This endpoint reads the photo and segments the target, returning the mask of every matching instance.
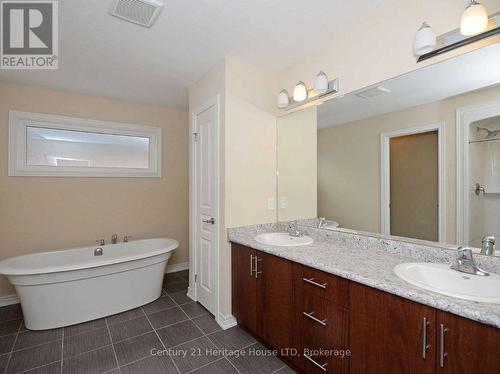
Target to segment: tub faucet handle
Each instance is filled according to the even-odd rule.
[[[111,238],[111,244],[117,244],[118,240],[118,236],[117,234],[113,234]]]
[[[132,237],[131,235],[125,235],[123,238],[123,242],[129,242]]]
[[[96,242],[97,244],[102,246],[105,245],[105,240],[103,239],[98,239],[100,240],[96,240]]]

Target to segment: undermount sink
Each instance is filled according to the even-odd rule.
[[[489,303],[500,303],[500,276],[496,274],[491,274],[488,276],[482,276],[469,274],[450,269],[450,265],[446,264],[426,263],[403,263],[394,267],[394,271],[397,276],[409,283],[418,287],[445,295],[459,298],[467,300]]]
[[[267,245],[279,246],[283,246],[287,247],[292,246],[299,246],[310,245],[315,241],[311,237],[307,236],[302,236],[298,237],[290,236],[289,233],[264,233],[256,236],[255,240],[259,243]]]

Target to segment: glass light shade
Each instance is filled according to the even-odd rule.
[[[277,107],[280,108],[286,108],[289,104],[289,95],[287,91],[287,90],[284,89],[278,94],[277,99]]]
[[[294,101],[300,102],[306,100],[308,96],[307,89],[307,88],[304,82],[300,81],[294,86],[293,97]]]
[[[314,86],[314,90],[319,94],[322,94],[328,91],[328,78],[326,74],[322,71],[320,71],[316,77]]]
[[[488,16],[486,8],[481,4],[474,0],[473,0],[469,6],[465,10],[462,16],[460,28],[460,31],[462,35],[470,36],[479,34],[486,31],[488,23]]]
[[[426,22],[425,21],[417,32],[415,36],[414,45],[414,53],[418,56],[423,55],[432,51],[436,48],[437,43],[435,35],[430,26]]]

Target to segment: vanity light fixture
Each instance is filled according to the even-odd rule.
[[[435,35],[431,27],[426,23],[428,22],[423,22],[421,26],[417,32],[415,36],[414,45],[414,52],[416,56],[421,56],[432,51],[436,48],[437,43]]]
[[[295,85],[293,92],[293,97],[294,101],[299,102],[305,101],[308,97],[308,93],[307,88],[304,82],[300,81]]]
[[[278,95],[277,98],[277,107],[283,109],[281,108],[285,108],[289,105],[290,101],[288,90],[282,89]]]
[[[500,12],[488,16],[485,7],[475,0],[472,0],[470,4],[464,13],[462,18],[461,27],[440,35],[436,37],[437,44],[436,48],[424,54],[420,55],[417,62],[420,62],[439,55],[481,40],[500,34]]]
[[[322,71],[320,71],[316,77],[314,85],[314,89],[318,94],[322,94],[326,92],[328,89],[328,78],[326,74]]]
[[[462,16],[460,27],[460,31],[462,35],[471,36],[479,34],[487,30],[488,22],[488,15],[485,6],[481,4],[475,0],[471,0],[470,4],[466,8]]]

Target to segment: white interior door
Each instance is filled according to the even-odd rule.
[[[218,226],[218,138],[219,134],[218,117],[218,104],[216,100],[194,113],[194,140],[193,144],[195,165],[194,170],[194,215],[193,220],[194,238],[194,254],[195,258],[194,265],[195,277],[196,299],[211,312],[215,315],[217,278],[216,273],[217,266]]]

